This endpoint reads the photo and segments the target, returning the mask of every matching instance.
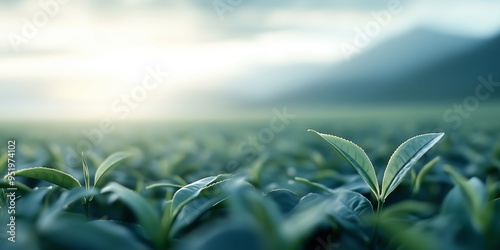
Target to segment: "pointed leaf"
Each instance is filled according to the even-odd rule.
[[[311,131],[314,132],[320,136],[330,144],[343,158],[347,160],[354,169],[359,173],[362,178],[368,185],[374,194],[379,198],[379,188],[377,179],[375,171],[373,166],[370,160],[362,148],[352,142],[336,136],[320,133],[311,129],[307,131]]]
[[[199,180],[183,187],[177,191],[174,195],[172,199],[172,217],[176,216],[182,207],[190,201],[196,198],[201,192],[204,187],[209,184],[217,178],[216,176],[211,176]]]
[[[294,193],[289,190],[285,189],[274,189],[265,194],[264,197],[267,197],[274,201],[282,214],[286,214],[292,210],[299,202],[301,198]]]
[[[94,187],[99,187],[103,186],[102,179],[105,174],[114,167],[121,161],[130,156],[130,154],[125,152],[117,152],[107,157],[101,164],[98,168],[95,174],[94,183]]]
[[[328,203],[328,212],[335,220],[338,223],[344,228],[356,231],[360,227],[364,225],[361,219],[364,216],[369,216],[374,214],[373,206],[364,196],[356,192],[348,191],[336,191],[331,195],[329,195],[325,201]]]
[[[155,184],[152,184],[146,187],[146,189],[150,189],[160,187],[167,187],[178,188],[182,188],[183,186],[178,184],[164,183],[159,183]]]
[[[477,214],[480,208],[486,203],[487,199],[487,194],[486,189],[483,183],[475,177],[472,178],[468,181],[451,166],[447,164],[444,169],[450,174],[453,180],[457,185],[462,192],[467,204],[468,209],[471,211],[472,215]],[[482,188],[475,188],[476,185]],[[478,182],[480,184],[474,184],[474,182]],[[481,190],[477,193],[476,190]]]
[[[364,232],[365,226],[363,219],[365,217],[373,217],[373,208],[371,204],[365,197],[358,193],[350,191],[335,191],[326,195],[311,193],[303,197],[291,213],[289,219],[285,221],[282,227],[283,233],[287,241],[297,244],[301,239],[310,234],[323,223],[328,222],[328,217],[334,220],[336,224],[349,231],[354,232],[364,241],[368,240],[367,232]]]
[[[84,157],[83,152],[82,155],[82,164],[84,176],[84,180],[86,189],[89,189],[90,187],[90,178],[88,165]]]
[[[332,190],[324,185],[319,183],[314,182],[304,178],[299,177],[295,177],[294,180],[298,182],[303,183],[312,187],[319,190],[327,192],[331,192]]]
[[[111,192],[117,195],[132,211],[136,217],[139,223],[144,229],[144,230],[148,235],[154,241],[158,244],[160,234],[159,236],[160,218],[158,212],[142,197],[138,194],[131,190],[117,183],[111,183],[102,189],[103,193],[107,192]]]
[[[314,193],[310,193],[302,198],[297,205],[290,213],[289,218],[280,224],[280,230],[285,243],[289,243],[289,246],[283,249],[293,249],[293,247],[301,244],[306,239],[312,235],[316,228],[317,228],[327,220],[327,204],[324,200],[324,196]]]
[[[390,193],[399,185],[407,173],[416,162],[433,146],[444,136],[444,133],[433,133],[431,134],[425,134],[413,137],[401,144],[396,150],[391,157],[384,173],[382,184],[381,200],[385,200]]]
[[[54,219],[65,209],[72,203],[76,202],[76,201],[84,199],[89,196],[97,194],[96,190],[89,190],[85,188],[81,187],[76,187],[66,191],[61,194],[56,202],[52,204],[50,208],[43,210],[42,214],[38,222],[41,227],[45,227],[49,225],[54,223]]]
[[[36,168],[31,168],[19,170],[11,173],[3,178],[6,179],[10,176],[21,176],[38,179],[46,181],[67,189],[70,189],[74,187],[79,187],[82,185],[74,177],[70,175],[59,170],[49,168],[41,167],[34,167]]]
[[[215,182],[213,184],[204,187],[198,197],[192,200],[186,204],[182,208],[176,217],[170,229],[171,235],[175,235],[181,230],[191,224],[204,213],[210,209],[228,198],[229,194],[227,191],[229,190],[229,185],[231,185],[230,178],[223,181]]]
[[[12,186],[10,181],[2,179],[1,181],[0,179],[0,189],[14,188],[18,189],[15,191],[18,191],[22,193],[23,194],[31,192],[32,190],[31,188],[20,182],[17,182],[17,181],[13,183],[14,185]]]
[[[422,183],[424,178],[436,164],[440,159],[440,157],[438,156],[436,157],[425,165],[420,171],[416,177],[414,187],[414,193],[418,193],[420,189],[420,187]]]

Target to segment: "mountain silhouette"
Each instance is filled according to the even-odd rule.
[[[473,95],[476,87],[480,83],[477,77],[482,76],[487,78],[490,74],[495,81],[500,81],[500,35],[487,39],[480,39],[457,36],[430,30],[420,29],[392,39],[373,47],[360,55],[352,58],[350,62],[331,66],[329,70],[325,70],[302,87],[275,98],[272,102],[280,103],[309,104],[356,104],[402,102],[446,102],[463,100],[466,96]],[[492,95],[497,100],[500,95]]]

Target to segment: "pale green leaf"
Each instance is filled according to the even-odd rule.
[[[436,157],[425,165],[420,171],[416,177],[414,187],[414,193],[418,193],[420,189],[422,183],[425,177],[430,171],[437,163],[440,159],[440,157],[438,156]]]
[[[212,207],[218,204],[227,198],[229,195],[227,191],[230,183],[227,178],[226,180],[215,182],[204,187],[201,192],[196,198],[185,204],[176,216],[170,230],[171,235],[175,236],[179,231],[193,223],[193,222]]]
[[[453,180],[461,190],[467,202],[467,207],[471,212],[473,216],[478,214],[480,208],[484,205],[482,200],[482,196],[486,197],[487,196],[486,192],[486,188],[484,186],[481,181],[477,181],[481,184],[481,192],[476,192],[473,184],[471,184],[472,180],[476,180],[476,178],[472,178],[471,181],[468,181],[451,166],[449,165],[445,165],[444,170],[449,173]],[[485,203],[485,198],[484,201]]]
[[[204,187],[209,184],[217,178],[216,176],[211,176],[199,180],[183,187],[176,192],[173,197],[172,202],[172,217],[176,216],[182,207],[190,201],[196,198],[201,192]]]
[[[182,188],[183,186],[178,184],[164,183],[159,183],[155,184],[152,184],[146,187],[146,189],[150,189],[160,187],[167,187],[178,188]]]
[[[333,191],[324,185],[319,183],[313,182],[307,179],[299,177],[295,177],[294,180],[298,182],[303,183],[312,187],[319,190],[327,192],[330,192]]]
[[[444,136],[444,133],[432,133],[430,134],[425,134],[413,137],[409,139],[400,145],[393,154],[390,159],[385,171],[382,183],[381,200],[385,200],[390,193],[399,185],[407,173],[422,156]]]
[[[117,183],[111,183],[102,189],[102,193],[111,192],[117,195],[132,211],[137,219],[139,223],[144,229],[148,236],[154,241],[158,243],[159,238],[160,218],[158,212],[142,197],[138,194],[131,190]]]
[[[86,189],[90,189],[90,177],[88,165],[82,152],[82,164],[84,176],[84,180]]]
[[[38,179],[46,181],[57,185],[64,188],[69,189],[76,187],[80,187],[82,185],[74,177],[70,175],[59,170],[49,168],[41,167],[34,167],[36,168],[31,168],[19,170],[11,173],[3,178],[6,179],[11,175],[16,176],[21,176]]]
[[[12,186],[10,182],[10,181],[3,179],[1,180],[0,181],[0,189],[15,188],[16,188],[16,191],[18,191],[24,194],[24,193],[28,193],[32,191],[33,190],[29,187],[20,182],[16,181],[12,184],[15,184]]]
[[[129,157],[130,155],[129,153],[123,152],[117,152],[107,157],[100,165],[97,169],[96,174],[95,172],[94,185],[95,187],[99,187],[103,186],[102,180],[104,175],[107,173],[121,161]]]
[[[370,160],[362,148],[352,142],[336,136],[320,133],[316,131],[309,129],[308,131],[314,132],[320,136],[330,144],[343,158],[347,160],[354,169],[359,173],[362,178],[368,185],[373,193],[379,198],[379,188],[377,179],[375,171],[373,166]]]

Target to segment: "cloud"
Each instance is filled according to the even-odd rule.
[[[246,97],[253,98],[271,95],[287,84],[307,84],[297,79],[306,79],[314,74],[313,66],[341,61],[342,55],[338,48],[339,43],[352,40],[355,27],[361,27],[374,18],[369,12],[385,8],[387,2],[371,1],[245,1],[227,15],[224,21],[220,20],[211,1],[159,1],[73,1],[61,7],[58,13],[25,44],[16,53],[5,35],[11,32],[21,34],[23,27],[23,17],[32,20],[33,14],[42,10],[36,1],[0,1],[0,21],[2,25],[0,41],[0,87],[16,94],[17,98],[4,98],[3,103],[24,114],[27,107],[34,113],[50,116],[81,117],[75,110],[87,110],[84,117],[100,116],[114,98],[142,81],[145,66],[158,64],[176,73],[167,86],[157,89],[143,104],[149,110],[157,110],[154,105],[171,105],[170,109],[180,108],[176,103],[188,103],[194,98],[208,106],[218,94],[220,99],[226,98],[229,102],[238,98],[236,94],[251,93]],[[405,10],[378,39],[382,41],[386,37],[424,25],[470,34],[496,33],[500,18],[493,11],[499,8],[497,3],[444,2],[436,7],[436,1],[412,2],[404,0]],[[286,70],[272,70],[278,68],[296,69],[296,65],[309,65],[308,70],[286,74]],[[34,100],[45,105],[32,105],[29,100]],[[203,93],[210,93],[211,98],[203,99]],[[157,111],[141,111],[149,114]],[[52,112],[55,106],[59,112]]]

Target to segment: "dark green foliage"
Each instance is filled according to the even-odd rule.
[[[0,231],[0,249],[271,249],[461,249],[496,249],[500,244],[500,205],[499,192],[500,166],[499,133],[495,129],[476,131],[451,131],[436,145],[442,134],[436,133],[415,137],[402,144],[410,136],[433,130],[431,125],[426,126],[350,128],[317,126],[319,131],[331,131],[357,142],[359,147],[339,137],[320,134],[328,143],[304,130],[312,124],[289,126],[261,149],[239,147],[258,126],[218,126],[199,128],[187,127],[150,129],[138,136],[123,132],[89,152],[77,153],[79,138],[21,139],[17,154],[18,169],[15,175],[17,243],[8,242],[6,230]],[[8,224],[8,178],[6,168],[0,167],[4,178],[0,183],[0,225]],[[5,158],[0,151],[0,163],[5,164]]]

